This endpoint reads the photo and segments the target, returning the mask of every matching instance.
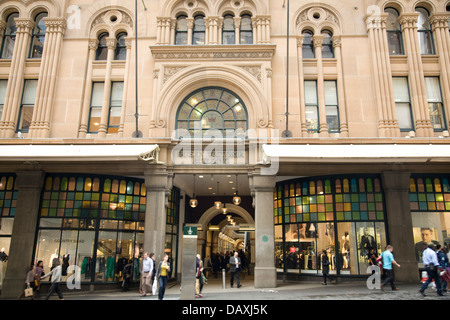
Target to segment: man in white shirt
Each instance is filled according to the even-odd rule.
[[[436,252],[434,250],[434,245],[429,245],[423,252],[422,260],[425,266],[428,276],[427,280],[421,287],[419,291],[423,296],[426,296],[424,291],[428,288],[428,286],[434,278],[438,296],[443,296],[441,287],[441,283],[439,273],[439,264]]]
[[[153,261],[154,260],[149,257],[148,253],[144,253],[144,257],[142,263],[142,270],[141,274],[142,274],[141,284],[141,288],[142,296],[146,296],[148,291],[149,291],[151,295],[152,292],[151,287],[151,278],[154,266],[153,265]]]

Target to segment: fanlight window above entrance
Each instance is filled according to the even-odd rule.
[[[245,137],[248,126],[248,119],[247,110],[242,100],[234,93],[226,89],[218,87],[208,87],[196,91],[189,95],[181,104],[178,110],[177,115],[176,129],[179,129],[177,133],[178,138],[188,132],[192,138],[216,135],[217,131],[212,130],[218,130],[224,138]]]

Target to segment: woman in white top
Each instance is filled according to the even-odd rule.
[[[54,259],[53,262],[53,269],[47,274],[42,277],[41,276],[41,280],[51,276],[51,280],[52,284],[46,297],[47,301],[54,292],[56,292],[57,293],[60,300],[64,300],[64,299],[60,286],[62,271],[62,267],[61,267],[59,259]]]

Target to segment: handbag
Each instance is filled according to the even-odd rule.
[[[33,295],[33,289],[31,287],[27,287],[24,291],[25,297],[32,297]]]

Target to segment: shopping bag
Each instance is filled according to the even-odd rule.
[[[156,278],[153,282],[152,289],[152,294],[155,295],[156,295],[157,291],[157,282]]]
[[[29,287],[27,288],[26,288],[24,292],[26,298],[27,297],[32,297],[33,295],[33,289]]]

